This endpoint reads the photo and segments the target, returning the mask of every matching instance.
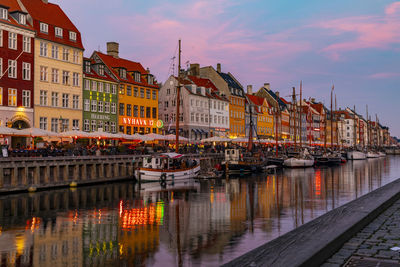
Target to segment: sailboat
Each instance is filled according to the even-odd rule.
[[[175,153],[162,153],[144,157],[142,166],[139,170],[140,179],[144,181],[159,181],[161,185],[165,185],[167,182],[172,181],[197,177],[200,171],[200,160],[191,158],[179,153],[179,124],[180,118],[179,114],[180,104],[181,74],[181,40],[179,40],[179,53],[178,76],[178,81],[176,103],[177,101],[176,118],[176,128]]]
[[[297,155],[299,156],[289,158],[284,161],[284,167],[297,168],[312,167],[314,164],[314,157],[309,153],[307,149],[302,150],[302,121],[301,117],[302,111],[302,80],[300,83],[300,131],[300,148],[302,151]],[[297,105],[295,97],[295,88],[293,88],[293,104],[295,108],[294,109],[294,127],[296,124],[296,113]],[[296,139],[297,135],[296,131],[294,131],[294,139]]]
[[[357,136],[356,138],[357,131],[356,129],[357,123],[355,111],[355,105],[354,108],[353,114],[354,134],[353,136],[354,140],[354,145],[353,150],[348,151],[347,154],[347,159],[350,160],[361,160],[366,159],[366,155],[364,152],[356,150]]]

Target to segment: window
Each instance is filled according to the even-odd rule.
[[[4,46],[3,45],[3,30],[0,29],[0,47]]]
[[[90,100],[88,99],[84,99],[84,111],[88,111],[89,113],[90,109]]]
[[[51,131],[54,132],[58,132],[59,127],[57,126],[59,126],[59,122],[58,118],[51,118]]]
[[[47,106],[47,91],[43,90],[40,90],[40,105],[43,106]]]
[[[8,19],[8,10],[4,8],[0,8],[0,18],[6,20]]]
[[[124,95],[125,94],[124,89],[125,91],[124,87],[123,83],[122,85],[121,83],[119,90],[119,94]]]
[[[31,96],[30,98],[31,92],[28,90],[23,90],[22,93],[22,105],[25,107],[30,107],[30,106]]]
[[[91,111],[93,112],[97,112],[97,100],[92,100],[91,103]]]
[[[115,122],[111,122],[111,132],[114,133],[116,132],[116,123]]]
[[[40,23],[40,31],[44,33],[48,33],[48,24],[44,23]]]
[[[152,116],[155,120],[157,117],[157,108],[154,108],[153,106],[152,111]]]
[[[91,131],[93,132],[97,131],[97,127],[96,120],[92,120],[91,123]]]
[[[59,83],[59,71],[58,69],[54,69],[53,67],[52,72],[52,82],[55,83]]]
[[[140,117],[143,118],[144,118],[144,107],[142,106],[140,106]]]
[[[8,77],[11,78],[17,78],[17,62],[14,60],[8,60],[8,67],[9,65],[8,72]]]
[[[138,117],[138,106],[136,105],[134,105],[134,111],[133,115],[134,117]]]
[[[63,59],[64,61],[68,61],[69,59],[69,49],[65,48],[63,48]]]
[[[61,125],[62,127],[62,129],[61,129],[63,132],[68,131],[69,127],[69,119],[62,119]]]
[[[69,85],[69,71],[63,71],[63,84],[65,85]]]
[[[121,67],[120,71],[120,75],[122,79],[126,79],[126,69],[122,69]]]
[[[73,119],[72,124],[72,130],[79,130],[79,120],[77,119]]]
[[[59,27],[55,27],[55,36],[61,38],[63,37],[63,29]]]
[[[117,85],[113,84],[112,87],[112,94],[116,94],[117,92]]]
[[[58,92],[52,92],[52,104],[50,104],[54,107],[57,107],[58,105]]]
[[[140,72],[135,72],[134,74],[134,78],[135,82],[140,82]]]
[[[26,15],[24,14],[19,14],[19,23],[23,25],[27,24],[26,23]]]
[[[47,117],[40,117],[40,121],[39,119],[40,123],[39,122],[40,126],[39,124],[40,128],[40,129],[45,130],[47,130]]]
[[[84,89],[86,90],[90,90],[90,80],[86,80],[88,79],[84,80]]]
[[[167,122],[168,122],[168,116],[169,118],[168,114],[164,114],[164,121]],[[194,113],[191,114],[194,115]]]
[[[167,101],[164,102],[165,108],[168,108],[169,104],[169,102]]]
[[[110,113],[110,102],[104,102],[104,112],[106,113]]]
[[[105,132],[109,132],[110,130],[109,124],[110,125],[109,121],[105,121],[104,124],[104,130]]]
[[[191,113],[191,122],[194,122],[194,113]]]
[[[76,41],[77,35],[75,32],[70,31],[69,34],[69,39],[73,41]]]
[[[126,113],[127,116],[131,116],[132,115],[132,111],[131,104],[127,104],[127,108]]]
[[[9,88],[8,91],[8,106],[17,106],[17,89],[15,89]]]
[[[146,89],[146,98],[149,99],[150,99],[150,89]]]
[[[73,53],[73,63],[79,64],[79,52],[76,50],[74,50]]]
[[[105,93],[110,93],[110,85],[111,84],[107,83],[105,85]]]
[[[100,101],[98,103],[98,112],[103,112],[103,103],[104,102]]]
[[[124,115],[125,113],[125,107],[124,103],[120,103],[119,106],[119,115]]]
[[[22,67],[23,65],[23,73],[22,71],[23,80],[31,80],[31,64],[29,63],[23,62]]]
[[[74,72],[73,75],[73,86],[79,86],[79,73]]]
[[[40,81],[47,81],[47,67],[43,66],[40,66]]]
[[[104,76],[104,65],[99,65],[99,75]]]
[[[47,57],[47,43],[42,41],[40,43],[40,56]]]
[[[103,127],[103,121],[98,121],[98,129],[102,129]]]
[[[89,128],[90,126],[89,121],[90,120],[86,119],[84,121],[84,131],[89,131],[90,129]]]
[[[156,90],[152,90],[152,99],[155,100],[156,100],[157,96],[157,91]]]
[[[136,87],[134,87],[134,97],[138,97],[138,88]]]
[[[127,88],[126,92],[128,96],[131,96],[132,94],[132,87],[131,86],[127,86]]]
[[[143,98],[144,98],[144,89],[142,88],[140,88],[140,97]]]
[[[79,95],[73,95],[73,109],[79,109]]]
[[[26,36],[23,36],[23,51],[27,53],[31,53],[31,38]]]
[[[92,81],[92,91],[97,91],[97,82],[96,81]]]
[[[98,90],[99,92],[103,92],[103,84],[104,83],[100,82],[98,84]]]
[[[69,106],[69,94],[63,93],[62,96],[62,107],[64,108],[68,108]]]
[[[56,45],[52,45],[52,58],[57,59],[58,59],[58,55],[59,47]]]
[[[116,103],[111,103],[111,112],[112,114],[116,114]]]
[[[8,46],[11,50],[12,49],[16,50],[17,48],[17,33],[9,32],[9,35]]]
[[[146,118],[151,118],[151,108],[150,107],[146,107]]]

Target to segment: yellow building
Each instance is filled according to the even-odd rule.
[[[34,123],[35,127],[56,132],[82,128],[82,71],[83,47],[80,34],[78,30],[58,5],[39,0],[22,0],[23,3],[29,15],[27,18],[33,21],[33,26],[37,32],[35,40],[34,75]]]
[[[273,114],[272,111],[271,107],[268,102],[266,98],[261,97],[254,95],[247,94],[248,99],[249,99],[256,108],[257,116],[257,124],[256,122],[257,130],[257,135],[262,138],[271,138],[274,134]]]
[[[232,95],[229,97],[230,101],[229,105],[230,115],[230,136],[232,137],[245,136],[245,98],[236,95]]]
[[[139,63],[124,59],[119,58],[119,44],[112,41],[107,44],[107,55],[96,51],[92,57],[96,62],[100,61],[104,63],[119,82],[118,95],[118,108],[117,106],[118,118],[119,132],[130,134],[139,133],[143,134],[152,133],[158,133],[157,129],[162,127],[162,123],[158,119],[158,92],[159,88],[152,74]]]

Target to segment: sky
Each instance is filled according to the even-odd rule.
[[[59,4],[81,32],[85,48],[85,56],[90,56],[95,49],[106,53],[106,41],[117,41],[120,45],[120,57],[139,62],[153,73],[159,82],[164,82],[172,72],[173,57],[177,55],[178,40],[182,39],[182,64],[199,63],[202,67],[221,63],[223,72],[231,72],[245,88],[250,83],[256,91],[265,83],[270,83],[272,90],[279,91],[281,96],[288,96],[295,86],[297,91],[302,80],[304,98],[312,97],[330,106],[330,91],[333,84],[338,106],[342,108],[355,106],[358,113],[365,116],[367,104],[370,115],[375,119],[376,113],[382,125],[389,126],[391,134],[400,137],[399,107],[400,93],[400,1],[386,0],[339,0],[331,1],[309,0],[299,1],[277,0],[150,0],[146,1],[128,0],[49,0],[54,3]]]

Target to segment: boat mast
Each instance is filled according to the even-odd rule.
[[[295,92],[295,87],[292,87],[292,92],[293,90],[292,97],[292,113],[294,124],[293,137],[294,143],[294,147],[296,151],[297,141],[297,136],[296,119],[296,108],[297,108]]]
[[[338,123],[337,112],[337,104],[336,93],[335,95],[335,113],[334,111],[335,117],[335,123],[336,139],[336,145],[339,150],[340,150],[339,141]]]
[[[302,80],[300,83],[300,109],[299,113],[300,123],[299,129],[300,137],[300,150],[302,147]]]
[[[356,109],[354,104],[354,112],[353,116],[354,120],[354,132],[353,136],[354,140],[354,147],[356,147],[357,136],[356,127],[357,127],[356,122],[357,124],[356,115]]]
[[[333,116],[332,101],[333,95],[334,85],[332,85],[331,94],[330,112],[331,114],[330,119],[331,129],[330,133],[331,141],[331,148],[333,151]]]
[[[279,103],[277,100],[277,106],[276,108],[272,107],[274,108],[275,122],[275,132],[276,148],[276,157],[278,157],[278,115]]]
[[[323,103],[324,119],[324,125],[325,123],[324,128],[324,151],[326,154],[327,142],[327,113],[326,115],[327,111],[324,104]]]
[[[178,153],[179,151],[179,131],[180,113],[180,97],[181,79],[181,41],[179,38],[179,50],[178,55],[179,53],[178,62],[178,79],[177,94],[177,98],[176,103],[177,101],[176,118],[176,133],[175,152]]]
[[[376,139],[376,147],[380,146],[379,145],[379,137],[378,130],[378,126],[377,113],[376,115],[375,127]]]
[[[252,144],[253,146],[252,140],[253,142],[252,138],[253,139],[252,135],[253,129],[252,112],[252,107],[250,102],[251,100],[249,99],[249,105],[250,121],[249,137],[248,144],[248,151],[250,152],[252,149]]]

